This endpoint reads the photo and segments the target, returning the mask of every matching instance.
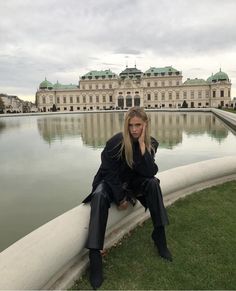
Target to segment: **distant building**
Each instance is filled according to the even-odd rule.
[[[38,111],[38,110],[35,105],[35,104],[29,101],[24,101],[22,100],[18,97],[14,95],[10,95],[1,93],[0,96],[4,104],[4,113],[11,113],[34,112]]]
[[[14,95],[0,94],[0,96],[3,102],[5,107],[4,112],[5,113],[18,113],[22,112],[23,107],[22,106],[22,100],[21,100],[16,96]]]
[[[181,71],[177,70],[170,66],[159,68],[152,67],[143,73],[135,67],[133,68],[127,68],[118,75],[109,70],[101,71],[91,71],[81,77],[78,84],[62,85],[57,81],[54,85],[46,79],[40,83],[39,88],[36,93],[36,105],[40,111],[69,111],[111,109],[128,108],[132,106],[142,106],[146,108],[172,108],[189,107],[193,108],[206,107],[229,107],[231,99],[231,83],[227,74],[221,71],[211,76],[206,80],[197,78],[193,79],[188,79],[184,82],[182,81],[183,77]]]

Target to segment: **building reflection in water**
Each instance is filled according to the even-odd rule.
[[[123,112],[115,112],[113,113],[95,113],[77,114],[54,116],[50,116],[39,118],[37,121],[39,133],[47,143],[51,144],[53,141],[62,140],[66,138],[77,138],[81,137],[84,144],[90,147],[97,148],[103,147],[108,139],[114,134],[121,131],[123,126],[124,114]],[[158,139],[161,147],[170,148],[182,142],[183,134],[192,135],[201,135],[206,134],[220,142],[222,140],[228,136],[228,130],[222,122],[211,113],[201,113],[197,112],[193,113],[169,112],[148,112],[151,122],[151,135]]]

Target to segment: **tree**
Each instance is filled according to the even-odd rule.
[[[188,105],[186,101],[184,99],[182,106],[182,108],[188,108]]]
[[[54,104],[53,103],[52,111],[55,112],[57,111],[56,105]]]
[[[1,97],[0,98],[0,114],[3,113],[4,113],[5,106],[3,101]]]

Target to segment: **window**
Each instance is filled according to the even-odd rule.
[[[96,102],[99,103],[99,96],[97,94],[96,98]]]
[[[191,91],[190,93],[191,99],[194,99],[194,91]]]
[[[63,96],[63,103],[66,103],[66,96]],[[65,110],[65,109],[64,108],[64,110]]]
[[[169,92],[169,99],[172,100],[172,92]]]
[[[211,93],[214,95],[212,95],[215,99],[216,95],[216,92],[215,90]]]
[[[93,96],[89,96],[90,103],[92,103],[93,102],[92,97]]]
[[[185,90],[183,93],[183,98],[186,99],[187,97],[187,92]]]
[[[150,82],[147,82],[147,87],[150,87]]]
[[[161,84],[162,87],[166,86],[165,85],[165,81],[162,81]]]
[[[155,95],[155,100],[158,100],[158,93],[155,93],[154,97]]]
[[[179,81],[176,81],[176,85],[179,86]]]
[[[53,97],[54,96],[50,95],[50,103],[54,102],[53,101]]]
[[[147,95],[147,100],[150,101],[151,99],[151,94],[149,92]]]
[[[158,82],[155,82],[155,87],[159,86],[158,85]]]
[[[198,98],[202,98],[202,91],[198,91]]]
[[[220,93],[220,97],[224,97],[224,90],[221,90]]]
[[[172,80],[169,80],[169,86],[172,86]]]
[[[165,100],[165,93],[163,91],[161,94],[162,100]]]
[[[230,97],[230,90],[228,90],[228,97]]]
[[[179,99],[179,92],[176,92],[176,99]]]
[[[97,90],[98,88],[98,84],[97,83],[95,87],[96,87]]]
[[[205,92],[206,98],[209,98],[209,91],[207,91]]]
[[[109,89],[112,89],[112,84],[109,84]]]
[[[103,96],[103,102],[106,102],[106,96]]]
[[[45,105],[46,101],[46,97],[44,95],[42,98],[42,101]]]
[[[79,97],[79,96],[76,97],[77,103],[79,103],[80,102]]]
[[[105,84],[102,84],[102,89],[105,89]]]
[[[92,89],[92,85],[90,83],[89,85],[89,89]]]
[[[60,103],[60,99],[61,98],[57,97],[57,103]]]
[[[113,102],[113,99],[111,94],[109,97],[109,102]]]
[[[73,98],[74,97],[70,96],[70,103],[73,103]]]
[[[83,96],[83,103],[86,103],[86,96]]]

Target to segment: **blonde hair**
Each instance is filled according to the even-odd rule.
[[[132,168],[133,166],[133,155],[132,140],[129,129],[129,125],[130,121],[133,117],[137,117],[142,119],[142,121],[146,123],[145,136],[144,141],[147,149],[150,153],[152,147],[151,143],[150,130],[150,122],[148,117],[146,113],[143,108],[139,107],[133,107],[128,110],[128,111],[125,116],[123,132],[123,137],[120,153],[121,157],[124,151],[125,159],[129,167]]]

